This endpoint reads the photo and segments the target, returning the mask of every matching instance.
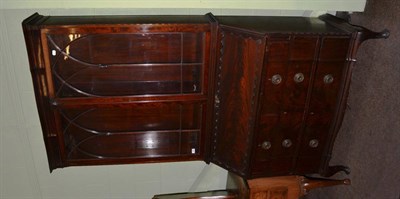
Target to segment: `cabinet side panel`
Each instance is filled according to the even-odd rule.
[[[262,37],[257,37],[241,33],[233,32],[222,30],[220,36],[221,46],[217,76],[215,101],[214,124],[214,136],[213,161],[227,169],[243,176],[246,175],[249,162],[249,149],[251,149],[252,132],[254,126],[255,108],[260,77],[265,43]]]
[[[44,19],[42,15],[34,14],[29,18],[25,20],[22,24],[29,60],[31,74],[34,88],[37,107],[43,132],[43,136],[47,154],[49,165],[50,171],[60,167],[64,167],[61,157],[61,152],[58,143],[58,139],[55,132],[55,126],[54,121],[52,118],[53,113],[49,101],[47,83],[42,54],[42,50],[40,36],[40,30],[38,26],[33,24],[38,23]]]

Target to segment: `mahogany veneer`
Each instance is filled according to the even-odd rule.
[[[216,17],[211,14],[198,16],[43,16],[36,13],[23,22],[23,26],[39,113],[50,166],[50,170],[70,166],[175,161],[202,160],[215,163],[246,178],[293,174],[319,173],[328,176],[346,167],[328,167],[332,147],[343,117],[352,69],[358,47],[364,39],[387,37],[389,32],[377,33],[352,25],[331,15],[324,15],[319,18],[283,17]]]

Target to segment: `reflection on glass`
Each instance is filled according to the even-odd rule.
[[[170,34],[152,33],[144,34],[103,34],[83,35],[79,34],[57,35],[48,35],[50,49],[57,49],[59,55],[54,57],[51,61],[57,97],[79,97],[88,96],[93,97],[112,96],[145,95],[198,93],[202,91],[204,41],[204,33],[174,33]]]
[[[76,39],[81,37],[81,35],[79,34],[69,34],[68,37],[70,42],[74,41]],[[64,60],[67,60],[70,54],[70,46],[69,44],[66,48],[64,58]]]
[[[154,139],[154,134],[148,134],[144,135],[144,137],[143,148],[152,149],[152,148],[156,148],[158,147],[157,144],[158,146],[158,141]]]

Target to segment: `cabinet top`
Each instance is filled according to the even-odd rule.
[[[25,20],[24,20],[23,24],[50,26],[80,25],[119,25],[150,24],[208,24],[210,21],[209,15],[144,15],[94,15],[72,16],[45,16],[35,13]]]
[[[329,23],[318,18],[302,17],[259,16],[217,16],[217,21],[223,26],[239,29],[247,30],[265,34],[266,33],[291,33],[289,32],[298,33],[324,33],[343,34],[347,34],[351,32],[337,27]],[[330,16],[332,18],[336,17]]]
[[[345,21],[331,15],[324,15],[317,18],[302,17],[266,16],[215,16],[210,13],[203,15],[98,15],[76,16],[45,16],[35,13],[23,21],[24,26],[56,27],[61,26],[67,27],[74,26],[84,27],[88,25],[93,26],[116,25],[120,26],[149,25],[171,25],[186,24],[206,26],[211,23],[219,24],[222,27],[228,27],[240,30],[248,31],[260,34],[277,33],[312,33],[343,35],[347,35],[357,31],[357,28],[349,24]]]

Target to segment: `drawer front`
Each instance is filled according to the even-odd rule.
[[[338,116],[341,111],[338,108],[340,99],[344,93],[343,88],[348,65],[346,58],[349,42],[349,38],[324,38],[322,41],[319,61],[318,61],[314,79],[313,88],[310,98],[309,112],[306,116],[304,132],[302,138],[299,150],[299,155],[296,168],[296,172],[310,172],[312,168],[318,169],[324,157],[328,159],[327,154],[331,150],[331,146],[338,129],[335,130],[335,121],[341,123],[338,120]]]
[[[299,155],[302,156],[311,156],[318,157],[322,156],[330,134],[333,133],[333,122],[337,113],[337,109],[340,91],[343,83],[343,69],[346,67],[345,62],[319,62],[314,82],[313,91],[311,96],[309,112],[306,118],[305,125],[305,129]],[[330,79],[328,83],[327,79],[328,75]]]
[[[200,145],[201,140],[203,104],[174,104],[151,103],[147,104],[139,104],[115,106],[67,108],[59,108],[60,128],[62,129],[64,140],[67,160],[96,159],[135,158],[179,156],[192,156],[199,155],[201,150]]]
[[[307,94],[309,87],[311,69],[313,65],[313,61],[300,62],[302,61],[292,61],[288,62],[268,62],[266,66],[266,71],[264,87],[261,97],[262,114],[278,114],[282,112],[302,112],[305,107]]]
[[[73,34],[66,35],[54,34],[46,34],[50,64],[54,86],[54,97],[112,96],[147,95],[197,93],[202,93],[205,65],[204,53],[208,52],[206,42],[206,33],[146,33],[144,34],[91,34],[87,35]]]
[[[268,42],[267,49],[267,54],[265,55],[266,65],[264,66],[265,70],[264,85],[261,99],[262,109],[262,114],[278,114],[282,112],[303,111],[305,107],[307,92],[309,88],[311,74],[317,49],[318,37],[294,37],[281,40],[272,40]]]
[[[294,157],[298,143],[297,136],[298,138],[298,133],[301,129],[302,125],[302,113],[293,113],[290,115],[286,114],[282,114],[278,116],[262,116],[260,122],[259,126],[258,139],[257,146],[255,152],[255,156],[256,160],[262,160],[264,161],[270,158],[285,157]]]
[[[326,37],[322,39],[321,48],[319,58],[320,61],[345,61],[349,50],[350,39],[346,37],[338,38],[340,37]]]
[[[293,112],[290,114],[282,114],[278,116],[267,115],[261,116],[256,144],[253,151],[253,159],[251,173],[252,178],[256,177],[278,175],[284,175],[291,171],[293,167],[293,161],[296,156],[296,150],[299,144],[298,142],[298,138],[302,125],[302,120],[303,112]]]
[[[315,58],[317,51],[318,37],[289,37],[282,40],[272,40],[268,42],[267,49],[265,69],[264,82],[260,99],[260,111],[255,143],[252,167],[252,176],[263,175],[272,175],[289,173],[293,168],[294,159],[296,158],[298,147],[303,126],[303,117],[306,106],[312,75],[312,71],[315,66]],[[278,162],[280,166],[274,167]]]

